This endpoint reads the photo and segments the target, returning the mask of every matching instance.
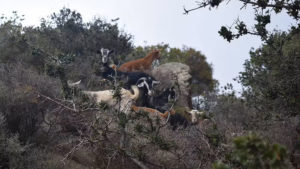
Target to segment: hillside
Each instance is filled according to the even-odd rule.
[[[153,46],[135,47],[132,41],[132,36],[120,30],[117,24],[106,22],[99,18],[87,23],[82,22],[81,14],[64,7],[59,13],[53,13],[51,19],[42,19],[40,26],[34,27],[22,26],[22,18],[16,14],[13,18],[0,20],[0,168],[28,169],[99,168],[209,168],[217,169],[233,167],[238,168],[291,168],[299,168],[300,107],[300,79],[299,75],[300,63],[300,35],[299,31],[284,33],[278,33],[272,38],[273,45],[265,44],[250,52],[250,59],[244,63],[245,69],[237,80],[245,87],[241,96],[237,96],[231,85],[219,87],[217,80],[212,77],[213,69],[201,52],[191,48],[173,48],[166,44]],[[127,81],[122,81],[123,76],[113,77],[117,81],[109,81],[102,76],[103,71],[113,64],[117,67],[126,62],[142,58],[152,51],[159,49],[160,63],[155,61],[150,70],[144,71],[160,82],[157,86],[151,84],[157,96],[168,90],[176,95],[163,106],[153,101],[154,96],[139,104],[153,104],[160,110],[171,112],[167,118],[145,111],[126,113],[107,104],[98,103],[92,98],[82,92],[88,90],[94,91],[111,90],[118,105],[125,98],[120,94]],[[102,48],[115,51],[104,64]],[[192,97],[200,95],[200,99],[192,104]],[[197,109],[200,113],[193,116],[191,109]],[[69,85],[78,80],[82,80],[79,85]]]

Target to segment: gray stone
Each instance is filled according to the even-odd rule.
[[[161,82],[161,84],[157,86],[157,90],[159,91],[163,91],[164,89],[169,88],[174,86],[176,91],[176,95],[178,96],[178,100],[176,104],[176,105],[181,106],[188,107],[192,108],[191,99],[191,81],[190,68],[188,65],[176,62],[172,62],[164,64],[163,64],[157,67],[151,71],[152,76],[154,76],[157,80]]]

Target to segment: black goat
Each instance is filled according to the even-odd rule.
[[[177,101],[176,100],[176,95],[174,87],[170,87],[172,88],[165,89],[162,93],[157,96],[150,97],[149,104],[150,107],[158,110],[162,112],[170,110],[169,109],[169,103]]]
[[[188,125],[190,125],[189,121],[183,116],[181,114],[177,113],[176,113],[172,115],[171,114],[169,121],[170,125],[171,125],[173,130],[176,130],[178,126],[182,125],[185,129]]]
[[[145,90],[140,90],[140,96],[136,102],[136,105],[142,107],[147,107],[158,110],[158,111],[162,112],[171,111],[170,108],[170,104],[172,101],[176,101],[176,94],[173,86],[172,88],[165,89],[160,95],[156,96],[149,96],[147,95]],[[190,123],[184,116],[180,114],[175,112],[175,114],[170,114],[169,122],[172,127],[172,130],[176,130],[179,126],[183,126],[185,129],[189,124],[190,126]]]
[[[136,102],[136,106],[142,107],[146,107],[150,108],[155,109],[161,112],[169,111],[170,106],[169,105],[173,99],[175,102],[175,92],[173,87],[171,88],[165,89],[162,93],[156,96],[150,96],[148,95],[146,90],[140,90],[140,96],[138,100]]]
[[[170,111],[170,104],[171,102],[175,102],[177,98],[176,99],[176,95],[175,88],[173,87],[166,89],[159,95],[155,97],[151,97],[150,102],[149,101],[150,105],[149,106],[160,111],[161,112]],[[176,130],[179,126],[183,126],[185,129],[189,124],[190,126],[190,123],[184,116],[180,114],[175,112],[175,114],[171,114],[169,120],[170,125],[172,126],[172,130]]]

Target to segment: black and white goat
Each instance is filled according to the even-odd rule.
[[[95,73],[99,75],[100,75],[104,78],[111,81],[117,80],[122,82],[123,86],[122,87],[129,90],[131,85],[137,85],[137,83],[143,81],[147,89],[147,93],[149,96],[153,95],[153,87],[157,84],[159,84],[159,82],[155,80],[155,78],[145,73],[141,72],[123,72],[116,70],[111,67],[110,66],[108,62],[109,58],[109,55],[114,52],[107,49],[103,49],[102,47],[101,51],[102,57],[102,65],[99,69],[99,71]]]
[[[146,92],[146,90],[141,90],[140,92],[140,96],[136,102],[136,105],[142,107],[146,107],[156,109],[161,112],[169,111],[170,106],[169,102],[170,103],[176,99],[175,96],[175,92],[173,87],[171,88],[165,89],[161,94],[154,96],[149,96]]]

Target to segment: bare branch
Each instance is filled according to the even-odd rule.
[[[203,3],[198,3],[198,7],[196,7],[191,9],[187,9],[184,7],[183,6],[184,10],[184,13],[182,13],[187,15],[189,12],[200,9],[201,8],[203,8],[209,5],[209,3],[207,2],[201,2]]]
[[[52,102],[53,102],[58,105],[63,107],[64,108],[74,112],[79,112],[75,110],[74,109],[67,106],[51,98],[36,91],[34,92],[38,94],[38,97],[42,97]]]
[[[133,162],[139,166],[139,167],[143,169],[147,169],[149,168],[142,163],[142,162],[135,158],[131,158]]]
[[[89,142],[87,141],[89,140],[82,140],[70,150],[61,161],[65,166],[65,160],[69,158],[73,153],[80,149],[80,147]]]
[[[280,8],[291,9],[291,7],[285,4],[281,4],[281,5],[269,3],[265,5],[267,6],[265,7],[276,8]],[[248,4],[252,4],[254,6],[260,6],[258,3],[250,0],[238,0],[244,3],[244,5]]]

